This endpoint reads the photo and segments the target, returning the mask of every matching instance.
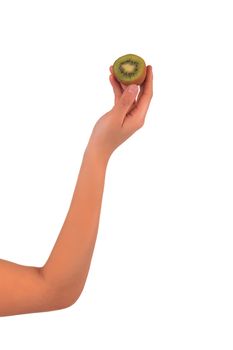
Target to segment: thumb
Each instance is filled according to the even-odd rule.
[[[126,88],[117,102],[114,107],[115,111],[121,115],[121,116],[125,116],[134,102],[136,97],[138,93],[138,86],[134,84],[131,84]]]

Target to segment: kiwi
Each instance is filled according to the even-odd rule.
[[[133,54],[127,54],[125,55],[120,57],[114,62],[113,67],[113,73],[116,79],[120,82],[125,85],[135,84],[137,85],[141,85],[144,81],[146,77],[146,66],[145,62],[140,56]]]

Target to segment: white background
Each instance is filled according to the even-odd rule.
[[[180,349],[233,349],[233,276],[232,233],[233,187],[232,183],[233,117],[232,97],[233,89],[232,16],[231,1],[182,0],[140,1],[24,1],[0,0],[0,258],[27,265],[41,266],[48,257],[66,216],[75,185],[85,147],[95,122],[113,106],[113,95],[109,79],[109,67],[117,57],[127,53],[136,53],[154,68],[154,95],[144,126],[114,152],[108,164],[98,236],[88,278],[82,295],[76,304],[66,310],[0,318],[0,345],[1,349],[111,349],[145,349],[149,350]]]

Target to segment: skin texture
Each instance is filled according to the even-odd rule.
[[[91,134],[84,153],[77,180],[69,209],[60,232],[49,257],[42,267],[24,266],[5,260],[0,260],[0,316],[7,316],[56,310],[62,309],[73,305],[78,299],[84,287],[90,266],[98,230],[106,171],[109,159],[116,148],[125,141],[135,132],[143,126],[153,93],[153,83],[152,66],[147,66],[146,80],[140,88],[135,85],[127,87],[119,83],[113,76],[111,65],[110,70],[111,74],[109,78],[114,92],[114,107],[99,119],[96,123]]]

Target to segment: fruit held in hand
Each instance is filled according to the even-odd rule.
[[[114,63],[113,66],[113,73],[116,79],[121,83],[125,85],[135,84],[140,85],[143,83],[146,77],[146,66],[145,62],[141,57],[134,54],[128,54],[118,58]]]

